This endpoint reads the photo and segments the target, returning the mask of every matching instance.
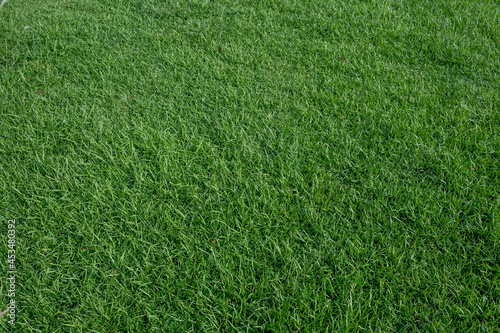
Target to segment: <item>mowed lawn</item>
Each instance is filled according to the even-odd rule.
[[[499,332],[500,322],[500,6],[497,0],[265,0],[257,1],[73,0],[9,0],[0,10],[0,312],[8,306],[8,220],[16,219],[16,323],[10,326],[7,316],[0,318],[2,331],[25,332]]]

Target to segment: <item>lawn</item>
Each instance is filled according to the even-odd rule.
[[[0,10],[0,312],[15,300],[15,315],[0,318],[2,331],[25,332],[499,332],[500,320],[500,7],[497,0],[263,0],[259,1],[73,0],[8,0]],[[15,296],[8,296],[10,271],[15,267]],[[15,249],[15,260],[8,261],[8,250]],[[9,231],[9,220],[15,220],[15,234]]]

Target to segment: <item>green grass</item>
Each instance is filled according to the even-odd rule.
[[[137,1],[9,1],[0,10],[0,208],[1,312],[7,305],[7,220],[16,218],[17,316],[14,328],[2,316],[0,324],[6,331],[31,332],[498,332],[500,313],[500,11],[497,0],[412,0]]]

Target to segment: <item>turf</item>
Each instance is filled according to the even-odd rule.
[[[496,0],[394,0],[130,1],[10,1],[0,9],[0,201],[2,276],[7,277],[7,220],[16,218],[17,312],[15,327],[1,317],[2,329],[24,332],[499,332],[500,314],[500,8]],[[2,277],[0,306],[6,307],[8,282]]]

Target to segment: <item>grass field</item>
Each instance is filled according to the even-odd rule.
[[[6,315],[0,319],[3,331],[33,332],[500,332],[500,3],[495,0],[317,0],[208,1],[10,0],[0,10],[0,281],[0,312],[9,305],[8,220],[15,219],[16,314],[14,327]]]

